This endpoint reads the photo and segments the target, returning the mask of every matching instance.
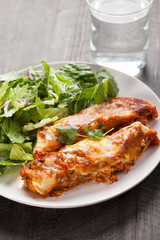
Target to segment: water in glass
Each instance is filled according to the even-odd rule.
[[[126,73],[133,76],[137,75],[146,64],[147,55],[149,43],[148,24],[148,20],[150,0],[92,0],[90,6],[92,17],[92,29],[90,46],[92,55],[94,61],[101,65],[111,67]]]

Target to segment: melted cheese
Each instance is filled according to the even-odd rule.
[[[37,159],[31,164],[29,169],[24,165],[21,175],[25,181],[25,185],[32,191],[38,192],[42,195],[46,196],[53,190],[61,189],[63,190],[77,185],[82,182],[88,181],[95,178],[102,182],[106,181],[113,182],[118,178],[113,177],[113,173],[120,170],[125,169],[129,170],[130,167],[149,145],[151,141],[158,144],[159,140],[156,133],[150,128],[138,122],[134,123],[121,129],[110,136],[106,136],[100,140],[85,139],[73,145],[67,146],[56,153],[48,153],[39,160]]]

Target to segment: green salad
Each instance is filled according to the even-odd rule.
[[[106,101],[117,96],[119,90],[116,82],[113,77],[104,69],[95,73],[93,71],[89,65],[83,64],[66,64],[58,70],[53,69],[45,61],[41,62],[44,70],[34,67],[29,67],[25,75],[19,72],[13,72],[6,74],[0,75],[0,175],[4,173],[7,167],[11,167],[16,165],[20,165],[33,159],[32,151],[36,140],[37,129],[69,115],[77,113],[83,109],[100,102]]]

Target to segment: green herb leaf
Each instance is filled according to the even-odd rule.
[[[80,127],[72,126],[59,126],[61,127],[57,127],[56,130],[59,130],[62,134],[58,136],[58,139],[61,143],[66,144],[72,144],[74,142],[75,138],[75,137],[79,135],[77,131],[79,128]]]
[[[61,143],[66,144],[72,144],[74,142],[75,138],[76,135],[74,133],[70,132],[66,133],[63,134],[58,136],[58,139]]]
[[[77,132],[77,130],[80,128],[76,126],[62,126],[58,127],[55,129],[60,131],[60,133],[66,133],[71,132],[75,134],[79,134]]]
[[[103,130],[106,126],[105,124],[100,124],[98,127],[99,130]]]
[[[100,124],[98,128],[99,129],[89,129],[88,127],[84,127],[85,132],[86,130],[87,135],[83,135],[78,133],[77,130],[80,128],[76,126],[61,126],[56,128],[56,130],[59,130],[61,134],[58,137],[58,139],[61,143],[66,144],[72,144],[74,141],[76,136],[85,137],[83,138],[89,137],[89,138],[98,140],[102,138],[106,135],[111,131],[113,130],[113,128],[108,131],[105,133],[101,132],[103,131],[101,130],[105,128],[105,125],[101,124]]]
[[[104,134],[103,135],[103,131],[102,133],[100,129],[90,129],[87,127],[84,128],[84,129],[87,133],[88,136],[92,139],[97,139],[97,140],[102,138]]]

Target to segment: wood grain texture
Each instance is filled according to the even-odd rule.
[[[88,207],[72,209],[46,209],[27,206],[0,197],[0,240],[84,240],[153,240],[160,240],[160,169],[158,166],[149,177],[136,187],[124,194],[112,200]],[[47,60],[48,62],[59,61],[92,61],[89,50],[90,28],[90,15],[85,0],[10,0],[0,0],[0,73],[21,69],[30,65],[39,64],[41,60]],[[160,36],[160,0],[154,2],[150,18],[151,16],[151,39],[147,65],[140,79],[153,89],[160,98]]]

